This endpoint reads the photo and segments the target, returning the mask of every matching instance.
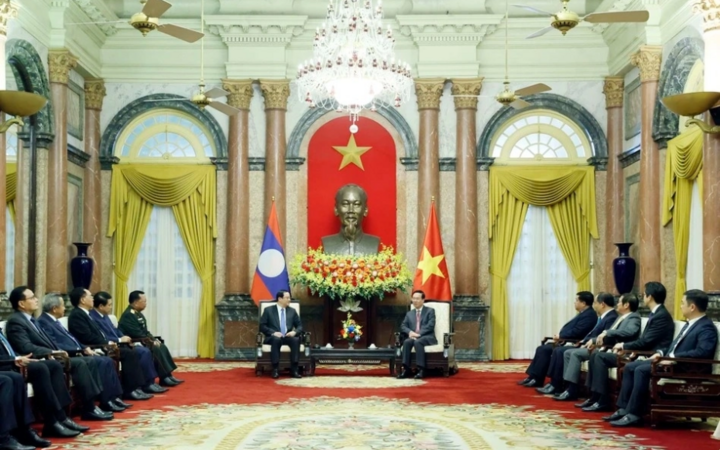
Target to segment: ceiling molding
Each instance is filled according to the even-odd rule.
[[[244,44],[287,44],[295,37],[302,35],[305,31],[305,25],[307,21],[307,16],[239,16],[207,16],[205,20],[210,34],[221,37],[222,41],[229,45]]]
[[[114,22],[120,20],[116,14],[101,0],[72,0],[92,22]],[[119,31],[114,24],[93,24],[107,36],[113,36]]]

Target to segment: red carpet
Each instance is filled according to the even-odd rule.
[[[450,378],[428,377],[424,386],[372,389],[304,388],[277,384],[268,376],[256,377],[252,369],[242,368],[199,373],[195,372],[175,373],[186,382],[164,394],[144,402],[135,402],[129,412],[116,414],[115,424],[123,420],[123,416],[132,417],[132,412],[173,406],[207,404],[237,404],[283,402],[293,399],[310,399],[321,396],[345,398],[380,397],[391,399],[407,399],[413,402],[426,402],[436,404],[479,404],[524,405],[537,410],[558,411],[558,420],[585,420],[583,427],[609,430],[613,428],[600,420],[601,414],[582,413],[569,402],[558,402],[535,393],[534,389],[521,388],[514,383],[524,376],[518,373],[496,373],[465,370],[461,366],[460,373]],[[692,448],[693,450],[720,449],[720,442],[710,439],[710,426],[679,422],[665,424],[662,429],[654,430],[648,427],[623,430],[612,430],[620,434],[630,434],[647,440],[643,442],[644,448],[651,449],[656,446],[668,449]],[[331,369],[318,369],[316,376],[318,380],[324,375],[342,376],[352,385],[354,377],[368,377],[388,378],[387,370],[374,369],[367,371],[350,372]],[[92,428],[88,433],[100,434],[108,422],[82,422]],[[63,440],[53,439],[54,444],[61,445]],[[613,444],[612,448],[623,448]]]

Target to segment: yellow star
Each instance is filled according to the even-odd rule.
[[[361,158],[361,155],[370,150],[373,147],[358,147],[353,134],[351,134],[347,146],[333,146],[334,149],[340,153],[343,157],[341,164],[338,170],[342,170],[346,166],[351,163],[364,170]]]
[[[436,275],[445,278],[442,272],[439,267],[439,265],[444,258],[444,254],[433,257],[427,248],[428,247],[424,247],[423,252],[422,259],[418,263],[417,268],[422,271],[422,284],[424,284],[431,275]]]

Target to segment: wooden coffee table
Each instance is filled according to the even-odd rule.
[[[348,365],[352,364],[361,365],[377,365],[387,361],[389,365],[389,371],[391,376],[395,375],[396,352],[396,348],[358,349],[339,349],[320,347],[322,348],[314,348],[310,350],[311,367],[310,374],[314,376],[316,364],[335,365]]]

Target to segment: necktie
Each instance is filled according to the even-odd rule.
[[[670,348],[671,349],[668,355],[670,355],[674,353],[674,351],[689,327],[689,322],[686,322],[684,326],[678,336],[673,342]]]
[[[68,337],[75,343],[78,348],[79,349],[83,348],[82,347],[78,341],[65,329],[59,321],[55,321],[55,325],[60,329],[62,333]]]
[[[416,311],[416,328],[415,332],[419,334],[420,332],[421,313],[419,309],[417,310]]]
[[[17,356],[7,340],[6,339],[4,335],[0,331],[0,340],[8,353],[11,357],[15,357]]]
[[[287,327],[285,313],[285,308],[281,308],[280,313],[280,331],[283,336],[285,336],[287,332]]]
[[[611,330],[613,330],[617,329],[620,323],[624,320],[625,316],[621,316],[617,318],[611,328]]]
[[[35,318],[31,316],[30,321],[31,323],[34,327],[39,334],[40,332],[40,331],[39,327]]]

